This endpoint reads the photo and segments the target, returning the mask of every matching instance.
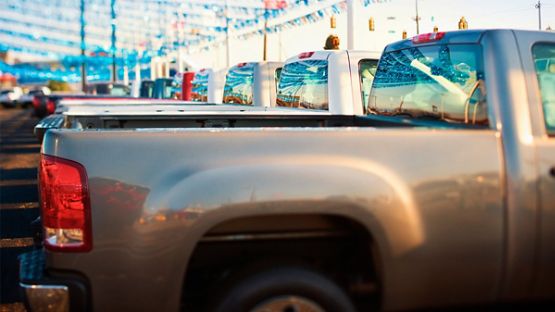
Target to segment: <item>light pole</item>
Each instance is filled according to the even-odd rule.
[[[356,35],[355,37],[356,16],[355,11],[358,11],[358,5],[359,1],[353,0],[347,0],[347,49],[355,49],[355,41]]]
[[[414,19],[415,19],[416,25],[416,33],[418,34],[420,33],[419,28],[419,23],[420,19],[418,5],[418,0],[415,0],[415,9],[416,15]]]
[[[111,31],[112,29],[111,36],[111,42],[112,64],[112,81],[115,82],[117,81],[116,62],[116,21],[115,4],[116,0],[111,0]]]
[[[229,27],[230,25],[229,20],[230,22],[229,15],[229,11],[228,0],[226,0],[225,3],[225,10],[224,14],[226,21],[226,67],[228,67],[229,69],[230,63],[230,44]]]
[[[264,18],[263,45],[263,61],[266,61],[267,59],[267,35],[268,19],[269,11],[267,5],[265,5],[264,14]]]
[[[86,68],[85,51],[86,47],[85,42],[85,0],[81,0],[80,3],[80,33],[81,41],[80,45],[81,51],[81,70],[82,80],[81,78],[82,86],[82,91],[86,93],[86,83],[87,85],[86,78]]]
[[[536,9],[538,9],[538,18],[539,26],[539,30],[542,30],[541,15],[541,2],[542,1],[538,0],[537,4],[535,6]]]

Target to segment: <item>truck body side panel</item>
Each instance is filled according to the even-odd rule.
[[[490,122],[500,130],[502,135],[506,190],[505,200],[507,208],[505,217],[506,227],[506,253],[505,274],[501,282],[501,297],[505,299],[523,299],[529,296],[532,287],[534,271],[536,267],[536,259],[538,230],[537,223],[538,213],[537,190],[537,161],[533,137],[533,128],[530,117],[530,108],[528,104],[528,93],[524,71],[514,31],[507,30],[493,30],[485,33],[482,42],[484,49],[486,80],[486,86],[491,114]]]
[[[159,310],[174,311],[178,308],[181,289],[189,258],[198,242],[210,229],[223,222],[242,217],[283,214],[326,214],[346,217],[364,225],[371,234],[379,252],[385,310],[493,301],[497,293],[503,254],[502,158],[499,134],[493,130],[369,129],[357,128],[320,129],[256,129],[237,129],[101,131],[50,131],[45,135],[44,153],[74,160],[84,165],[89,177],[93,226],[93,249],[90,253],[63,254],[49,251],[47,261],[50,268],[78,270],[90,279],[95,310]],[[160,302],[168,303],[161,309]]]
[[[522,32],[515,32],[524,70],[531,124],[530,136],[532,136],[537,155],[536,163],[537,167],[537,201],[539,210],[537,220],[538,242],[536,252],[536,260],[537,266],[535,271],[531,295],[543,299],[555,298],[555,265],[555,245],[552,241],[555,237],[555,171],[551,171],[555,168],[555,137],[547,133],[545,118],[544,114],[554,114],[543,109],[543,105],[552,105],[555,98],[555,85],[543,84],[543,98],[540,89],[535,62],[532,51],[537,43],[543,44],[549,41],[551,46],[555,48],[555,35],[547,32]],[[555,77],[551,71],[551,78]]]

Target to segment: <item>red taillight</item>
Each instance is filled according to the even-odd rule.
[[[313,57],[311,56],[315,53],[313,52],[302,52],[304,53],[300,53],[298,57],[299,59],[303,59]]]
[[[37,96],[33,96],[32,103],[32,104],[35,109],[39,109],[38,108],[40,104],[40,100]]]
[[[445,34],[445,32],[434,32],[432,33],[421,34],[412,38],[412,42],[416,44],[438,41],[444,38]]]
[[[237,67],[243,67],[247,65],[247,63],[246,62],[242,62],[242,63],[237,64]]]
[[[41,155],[39,171],[40,187],[40,199],[43,225],[45,237],[44,242],[47,249],[58,251],[79,251],[83,252],[91,250],[92,246],[90,215],[90,202],[86,170],[81,164],[72,161],[48,155]]]
[[[54,100],[50,99],[48,99],[46,106],[46,110],[48,114],[54,114],[55,110],[55,104]]]

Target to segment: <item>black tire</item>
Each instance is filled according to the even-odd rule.
[[[263,271],[249,276],[234,283],[226,293],[221,298],[216,305],[215,312],[249,312],[271,302],[278,302],[283,303],[284,299],[294,297],[315,304],[324,311],[329,312],[354,312],[355,309],[348,296],[333,282],[327,278],[317,273],[302,268],[292,267],[283,267]],[[282,308],[274,312],[297,311],[294,308]]]

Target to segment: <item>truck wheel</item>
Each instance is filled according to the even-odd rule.
[[[347,295],[336,285],[324,276],[302,268],[287,267],[268,270],[247,277],[238,281],[222,298],[217,305],[216,312],[294,312],[298,311],[315,312],[345,312],[356,311]]]

